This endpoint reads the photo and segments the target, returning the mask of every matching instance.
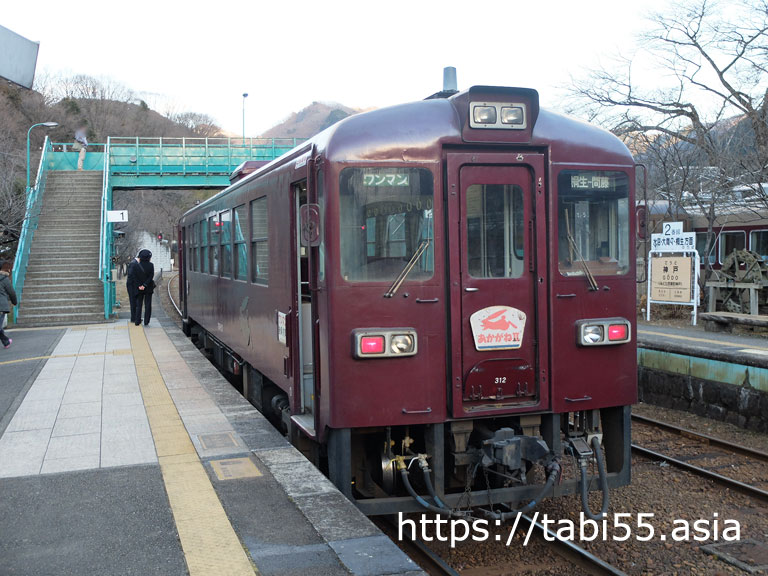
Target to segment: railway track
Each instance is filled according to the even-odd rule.
[[[599,558],[585,549],[570,541],[560,539],[554,532],[546,528],[528,515],[522,515],[520,527],[527,531],[532,523],[536,529],[535,533],[546,545],[555,547],[557,553],[567,561],[577,565],[590,574],[597,576],[626,576],[625,572]],[[412,538],[404,532],[404,538],[401,542],[410,557],[432,576],[460,576],[460,572],[453,568],[438,554],[419,538]],[[376,523],[394,540],[393,534],[397,533],[396,522],[389,518],[376,518]],[[516,566],[512,564],[508,566],[502,564],[488,567],[496,573],[502,569],[506,575],[506,569],[514,570]],[[545,532],[551,540],[544,540]]]
[[[768,502],[768,491],[758,487],[715,472],[702,466],[695,465],[670,455],[633,443],[631,448],[634,453],[646,458],[663,461],[670,465],[715,482],[723,486],[764,502]],[[741,455],[762,462],[768,463],[768,454],[718,438],[642,416],[632,415],[633,421],[654,427],[684,437],[699,441],[704,445],[711,446],[728,453]]]
[[[172,305],[179,315],[182,316],[182,312],[176,303],[174,298],[172,294],[171,285],[174,280],[178,281],[179,275],[177,272],[176,274],[168,279],[167,283],[167,291],[169,299]]]
[[[649,425],[692,439],[699,440],[706,444],[763,461],[768,462],[768,453],[743,446],[718,438],[664,422],[643,416],[632,414],[632,420],[640,423]]]

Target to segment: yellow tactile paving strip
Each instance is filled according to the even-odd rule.
[[[191,576],[226,575],[234,576],[258,574],[242,546],[226,514],[185,428],[166,386],[142,328],[131,326],[129,333],[138,379],[170,504],[186,561]]]

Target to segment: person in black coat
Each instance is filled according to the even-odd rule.
[[[151,318],[151,304],[153,291],[155,286],[154,279],[154,267],[151,261],[152,253],[148,250],[144,249],[139,252],[138,257],[129,264],[127,272],[127,280],[126,284],[130,301],[131,317],[131,322],[138,326],[141,324],[142,312],[142,306],[144,309],[144,324],[148,325]]]

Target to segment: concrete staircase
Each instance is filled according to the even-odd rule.
[[[17,317],[17,324],[23,326],[40,326],[104,322],[103,284],[99,279],[99,262],[102,173],[98,171],[49,171],[38,226],[32,242],[20,308]]]

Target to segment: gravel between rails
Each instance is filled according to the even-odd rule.
[[[642,447],[662,453],[691,464],[739,481],[764,489],[768,486],[768,462],[753,459],[747,456],[729,452],[724,448],[712,446],[703,441],[681,436],[671,432],[663,430],[648,424],[633,422],[633,441]]]
[[[654,513],[653,523],[657,536],[650,542],[639,542],[633,537],[626,542],[602,541],[577,543],[605,561],[615,565],[630,575],[659,576],[746,574],[742,570],[702,551],[701,546],[714,541],[696,542],[660,541],[658,534],[671,534],[676,519],[712,521],[716,512],[722,529],[724,519],[735,519],[741,523],[741,540],[749,538],[768,543],[768,506],[694,475],[641,457],[632,457],[632,485],[612,491],[610,513]],[[552,545],[534,537],[525,549],[517,538],[511,547],[504,546],[509,529],[508,525],[500,528],[490,527],[491,536],[487,542],[464,542],[451,551],[447,544],[430,543],[430,547],[441,555],[464,576],[490,575],[497,576],[525,575],[536,576],[547,574],[570,575],[590,574],[587,570],[571,565],[569,560],[557,554]],[[768,448],[768,437],[690,414],[640,404],[636,412],[760,450]],[[537,509],[540,514],[546,513],[550,519],[568,518],[578,523],[581,508],[578,495],[544,501]],[[564,462],[566,476],[571,478],[576,468],[571,457]],[[642,444],[648,433],[633,425],[638,443]],[[590,498],[593,510],[599,507],[599,493],[593,493]],[[687,444],[695,441],[683,438]],[[743,470],[753,470],[748,465]],[[497,534],[503,541],[496,541]]]
[[[713,420],[690,413],[641,403],[632,407],[632,411],[637,414],[686,428],[761,451],[768,451],[768,435],[744,429],[729,423]]]
[[[741,537],[764,541],[768,540],[768,507],[693,475],[641,458],[633,458],[633,484],[613,491],[610,512],[643,513],[655,513],[651,521],[657,533],[670,534],[674,526],[672,521],[679,518],[692,521],[702,518],[711,520],[716,512],[720,519],[732,518],[741,522]],[[630,575],[685,575],[742,574],[742,571],[700,550],[700,546],[708,542],[662,542],[657,538],[648,542],[639,542],[633,538],[625,542],[576,542],[602,559],[618,567]],[[446,545],[433,548],[439,552],[442,548],[445,559],[463,574],[494,574],[490,570],[492,566],[504,567],[503,574],[537,575],[542,574],[577,574],[582,572],[561,571],[559,557],[557,567],[544,568],[554,556],[551,545],[540,542],[523,550],[518,540],[516,549],[494,540],[496,534],[506,537],[508,527],[491,530],[492,536],[489,541],[481,543],[463,543],[453,550],[448,550]],[[538,508],[540,514],[547,513],[551,519],[568,518],[578,523],[580,504],[578,495],[545,501]],[[591,497],[593,509],[597,509],[599,496],[595,493]]]

